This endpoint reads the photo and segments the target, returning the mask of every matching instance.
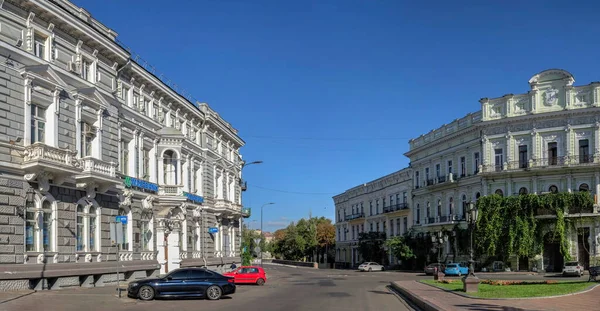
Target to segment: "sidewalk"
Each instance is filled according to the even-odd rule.
[[[584,293],[552,298],[510,299],[477,299],[464,297],[429,286],[416,281],[398,281],[392,283],[392,287],[418,306],[425,311],[431,311],[438,310],[447,311],[470,310],[492,310],[496,311],[505,310],[517,310],[538,311],[545,310],[559,311],[570,310],[600,310],[600,286],[596,286],[593,290]]]
[[[35,293],[35,291],[33,290],[18,290],[16,291],[0,291],[0,304],[6,302],[21,298],[22,297]]]

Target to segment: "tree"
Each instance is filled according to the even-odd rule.
[[[316,234],[318,253],[322,255],[324,253],[327,258],[326,262],[329,262],[329,257],[334,257],[335,243],[335,228],[330,219],[322,217],[317,221]],[[333,256],[330,255],[333,253]]]
[[[389,251],[393,256],[402,261],[411,259],[416,257],[411,248],[406,244],[404,236],[396,236],[386,241],[386,245]]]
[[[358,249],[360,254],[365,261],[372,261],[379,262],[385,258],[385,252],[383,248],[386,235],[384,232],[364,232],[359,234],[359,247]]]

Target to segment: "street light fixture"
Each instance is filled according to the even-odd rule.
[[[477,292],[480,281],[474,273],[474,259],[473,236],[473,232],[477,223],[478,215],[478,209],[475,203],[469,201],[468,220],[470,235],[470,250],[469,271],[468,275],[463,279],[463,288],[465,292]]]
[[[273,202],[268,202],[270,203],[266,203],[261,206],[260,214],[261,214],[260,228],[261,240],[261,241],[264,246],[263,237],[264,237],[263,230],[263,210],[264,206],[276,204]],[[261,268],[263,265],[263,250],[261,246],[260,251],[260,262]]]

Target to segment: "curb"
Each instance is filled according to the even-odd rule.
[[[405,298],[409,300],[409,302],[415,305],[419,308],[424,311],[444,311],[445,309],[438,306],[422,299],[417,295],[413,293],[409,290],[399,286],[395,284],[395,281],[390,283],[392,289],[398,293]]]
[[[13,297],[2,300],[0,300],[0,304],[3,304],[11,301],[16,300],[29,295],[33,294],[37,292],[37,290],[33,290],[33,291],[26,293]]]

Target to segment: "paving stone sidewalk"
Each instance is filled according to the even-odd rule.
[[[583,293],[551,298],[511,299],[477,299],[469,298],[458,295],[423,284],[417,281],[398,281],[392,283],[392,287],[401,293],[406,297],[425,311],[441,310],[445,311],[470,310],[487,310],[498,311],[503,310],[550,311],[568,311],[583,310],[587,311],[600,310],[600,285],[590,291]]]

